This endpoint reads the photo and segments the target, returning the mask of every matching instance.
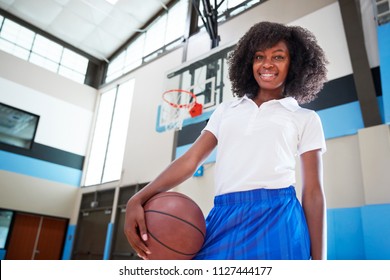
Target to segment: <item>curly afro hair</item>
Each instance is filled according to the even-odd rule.
[[[322,49],[318,46],[316,38],[310,31],[298,26],[288,26],[278,23],[264,22],[260,22],[251,27],[247,33],[241,38],[235,48],[228,56],[229,72],[229,77],[232,83],[232,88],[233,94],[239,97],[247,95],[253,98],[258,94],[259,86],[254,78],[252,67],[255,51],[264,50],[273,46],[282,40],[286,42],[290,55],[290,62],[289,71],[285,82],[284,95],[294,97],[301,104],[307,103],[315,99],[318,93],[323,87],[323,85],[327,80],[326,76],[327,72],[326,65],[328,62]]]

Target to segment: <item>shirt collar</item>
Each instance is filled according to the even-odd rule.
[[[293,112],[299,109],[300,107],[297,101],[292,97],[287,97],[280,99],[276,100],[272,100],[265,102],[269,104],[274,103],[279,103],[284,107],[289,110]],[[238,105],[245,100],[249,101],[249,100],[253,102],[246,94],[245,96],[233,101],[230,106],[233,107],[237,106]]]
[[[300,107],[297,101],[292,97],[285,97],[285,98],[278,100],[275,101],[279,101],[281,105],[282,105],[287,109],[293,112],[299,109]]]
[[[248,95],[244,95],[244,96],[237,99],[231,102],[230,107],[234,107],[238,105],[242,102],[244,101],[242,100],[251,100],[246,96]]]

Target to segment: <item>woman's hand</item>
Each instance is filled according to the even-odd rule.
[[[148,259],[147,255],[151,253],[150,252],[145,243],[148,238],[147,230],[145,220],[144,210],[140,201],[133,197],[128,202],[126,208],[126,214],[124,228],[124,232],[126,236],[128,241],[132,247],[136,252],[140,258],[144,259]]]

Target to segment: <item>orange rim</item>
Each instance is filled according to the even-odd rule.
[[[162,96],[163,100],[171,106],[175,108],[181,109],[184,108],[189,108],[193,107],[196,102],[196,96],[193,92],[181,89],[172,89],[164,92]],[[165,96],[169,93],[171,93],[172,92],[178,92],[187,94],[191,96],[192,97],[192,101],[190,103],[186,104],[180,104],[172,102],[168,100],[167,100]]]

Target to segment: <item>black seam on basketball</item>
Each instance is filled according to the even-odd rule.
[[[164,215],[169,216],[184,222],[191,226],[197,230],[202,236],[204,240],[205,236],[203,233],[198,227],[191,223],[181,218],[171,214],[160,211],[154,210],[145,210],[145,213],[150,212],[158,213]]]
[[[155,236],[148,230],[148,234],[160,244],[170,250],[176,253],[183,255],[192,256],[192,255],[196,255],[199,251],[198,251],[194,253],[187,253],[181,252],[170,247],[163,243]]]

